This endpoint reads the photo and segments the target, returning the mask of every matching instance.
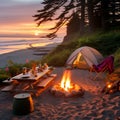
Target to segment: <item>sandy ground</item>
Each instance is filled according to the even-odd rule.
[[[40,58],[44,55],[41,53],[46,53],[46,49],[47,51],[48,49],[47,53],[48,52],[53,49],[58,45],[60,44],[57,43],[55,44],[50,44],[46,46],[42,47],[32,48],[25,49],[12,52],[0,55],[0,68],[3,68],[9,65],[10,64],[8,64],[10,60],[15,63],[22,64],[23,64],[30,61],[31,60],[37,60],[42,59]]]
[[[13,52],[0,55],[0,68],[4,68],[4,67],[8,66],[8,63],[10,60],[15,63],[21,64],[26,63],[26,61],[32,60],[36,60],[40,59],[41,56],[32,55],[34,54],[32,53],[35,52],[31,49],[23,49],[25,50],[21,50]]]
[[[53,85],[59,83],[62,78],[63,73],[65,69],[64,67],[58,68],[54,68],[56,69],[52,72],[57,74],[57,76],[53,83],[49,88],[37,97],[32,96],[34,104],[34,111],[31,113],[27,115],[19,116],[13,114],[13,105],[14,95],[16,94],[12,94],[8,92],[1,92],[0,90],[0,120],[120,120],[120,92],[119,92],[112,94],[104,94],[100,93],[101,89],[105,86],[104,78],[100,80],[98,78],[95,82],[89,78],[89,73],[87,70],[83,70],[77,69],[71,70],[71,74],[72,82],[73,82],[81,86],[85,91],[85,92],[84,96],[80,97],[64,98],[60,97],[56,97],[49,92],[49,91]],[[34,52],[40,52],[41,49],[25,49],[27,50],[22,50],[14,52],[8,54],[0,55],[0,68],[6,66],[8,60],[13,60],[13,62],[21,63],[25,63],[27,58],[29,60],[40,59],[41,55],[34,55]],[[0,85],[0,89],[4,86]]]
[[[90,79],[89,78],[89,72],[85,70],[73,69],[75,70],[71,70],[72,76],[72,82],[79,84],[85,91],[85,93],[83,97],[79,97],[67,98],[56,97],[49,92],[50,88],[51,90],[52,85],[45,91],[40,95],[37,97],[32,97],[34,102],[34,111],[31,113],[27,115],[19,116],[13,114],[13,108],[12,110],[13,100],[13,94],[10,93],[0,92],[0,120],[49,120],[120,120],[120,92],[119,92],[112,94],[107,94],[105,95],[100,93],[100,91],[103,87],[105,84],[103,80],[98,80],[94,81]],[[65,68],[57,68],[52,72],[57,74],[57,76],[54,82],[54,84],[59,83],[62,77]]]

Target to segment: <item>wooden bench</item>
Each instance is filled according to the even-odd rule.
[[[36,86],[37,91],[33,94],[36,96],[38,96],[45,91],[48,87],[50,83],[51,81],[52,83],[52,80],[56,78],[57,75],[55,74],[51,74],[51,76],[47,78],[43,79],[43,81],[38,83]],[[44,81],[46,82],[43,82]]]
[[[12,83],[11,83],[3,88],[3,89],[0,90],[3,92],[9,92],[13,90],[13,89],[20,83],[16,81],[12,81]]]
[[[51,74],[50,76],[44,79],[37,84],[37,87],[44,88],[58,75],[54,74]]]
[[[13,90],[15,86],[16,85],[12,84],[8,86],[7,86],[0,90],[3,92],[9,92]]]

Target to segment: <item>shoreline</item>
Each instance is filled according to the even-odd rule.
[[[19,64],[23,64],[32,60],[38,60],[42,58],[43,56],[47,54],[58,45],[60,44],[56,43],[54,44],[49,44],[45,46],[36,47],[23,49],[15,51],[9,53],[1,54],[0,57],[0,68],[4,68],[8,66],[8,64],[9,60],[13,61],[15,63]],[[46,51],[47,50],[49,51]]]

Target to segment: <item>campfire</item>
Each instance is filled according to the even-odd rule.
[[[78,85],[74,83],[72,83],[71,78],[71,71],[69,70],[65,70],[63,74],[63,76],[61,82],[57,84],[52,87],[51,92],[52,93],[56,96],[70,97],[75,96],[82,96],[84,93],[83,89]]]

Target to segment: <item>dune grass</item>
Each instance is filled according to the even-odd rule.
[[[67,59],[72,52],[78,48],[84,46],[88,46],[92,47],[96,49],[102,53],[104,57],[109,55],[112,54],[115,56],[115,64],[116,66],[119,65],[120,55],[120,31],[112,31],[110,32],[105,32],[107,33],[99,32],[95,33],[91,35],[86,35],[73,41],[71,39],[71,42],[63,44],[60,45],[49,54],[46,56],[40,61],[45,62],[46,62],[50,65],[59,66],[64,66]]]

